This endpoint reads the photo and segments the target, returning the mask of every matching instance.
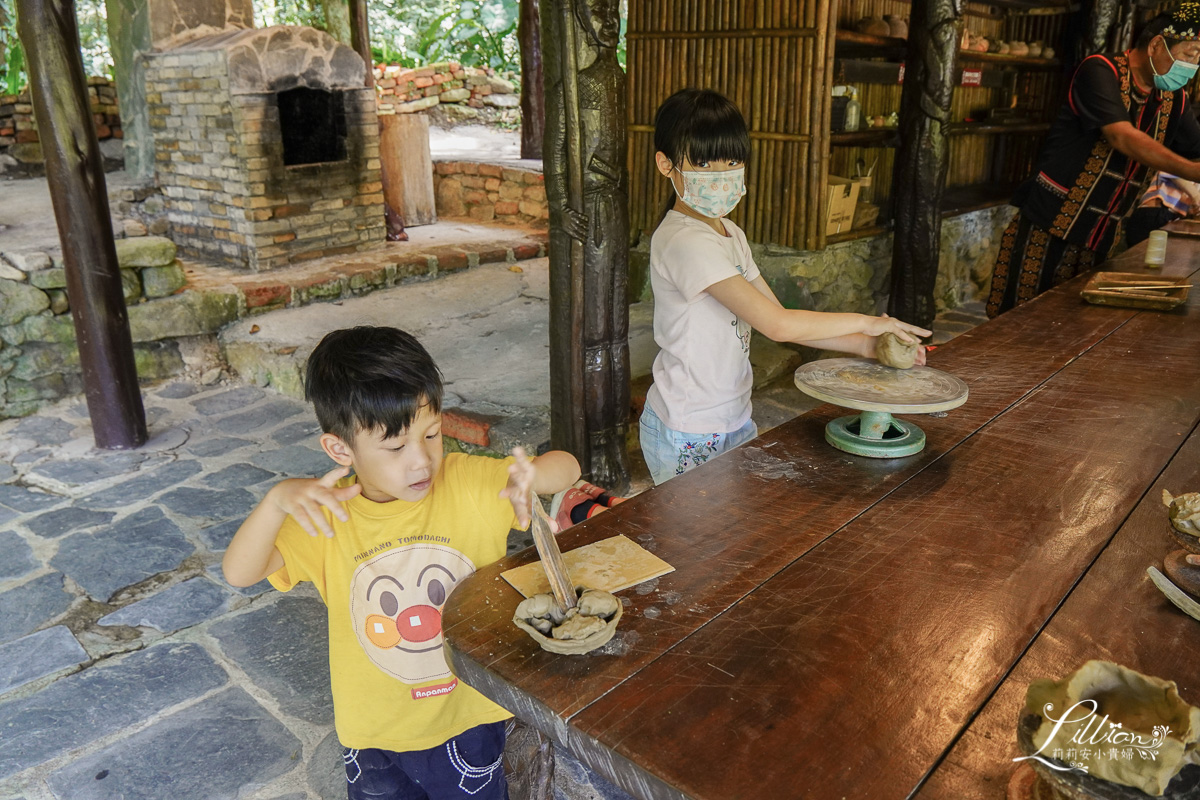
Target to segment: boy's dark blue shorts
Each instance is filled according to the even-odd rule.
[[[423,751],[397,752],[376,749],[346,750],[343,755],[348,781],[348,800],[440,800],[454,798],[470,798],[474,800],[509,800],[503,766],[506,722],[502,721],[471,728],[440,746]]]

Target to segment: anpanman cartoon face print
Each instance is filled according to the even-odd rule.
[[[382,670],[406,683],[413,684],[446,677],[451,673],[443,655],[441,613],[446,599],[457,584],[476,570],[473,563],[456,549],[433,544],[400,545],[358,565],[351,579],[350,590],[351,620],[360,643],[369,659]]]

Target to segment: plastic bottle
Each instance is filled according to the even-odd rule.
[[[861,106],[857,98],[857,89],[850,87],[849,92],[850,100],[847,105],[846,109],[844,131],[857,131],[861,123]]]

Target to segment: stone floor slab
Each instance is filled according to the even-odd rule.
[[[205,476],[201,481],[206,485],[212,488],[225,490],[256,485],[265,481],[278,478],[276,473],[245,463],[231,465],[211,474]]]
[[[16,511],[27,513],[47,509],[62,502],[65,498],[59,495],[44,492],[13,484],[2,484],[0,488],[0,504]]]
[[[25,522],[25,526],[35,534],[45,537],[56,538],[78,530],[98,527],[110,523],[116,512],[101,512],[73,506],[45,512]]]
[[[206,578],[197,577],[168,588],[149,597],[131,604],[100,619],[98,624],[106,626],[123,625],[137,627],[149,627],[168,634],[197,624],[227,611],[234,594]]]
[[[98,457],[52,460],[34,467],[30,472],[36,476],[70,486],[82,486],[98,481],[129,473],[137,466],[148,460],[147,455],[139,453],[124,452],[107,454]]]
[[[227,675],[200,646],[192,644],[161,644],[118,659],[113,659],[57,681],[45,689],[30,696],[0,704],[0,730],[21,730],[21,736],[0,736],[0,779],[45,762],[63,753],[152,717],[164,709],[214,690],[227,682]]]
[[[275,450],[266,450],[250,458],[251,463],[280,474],[285,477],[313,477],[322,475],[338,466],[323,451],[301,445],[291,445]]]
[[[36,578],[0,594],[0,642],[6,642],[31,633],[44,624],[67,611],[74,598],[64,587],[62,573],[55,572]]]
[[[0,559],[0,579],[12,578],[27,574],[35,567],[31,548],[18,534],[12,531],[0,531],[0,552],[4,553],[4,557]]]
[[[125,800],[199,800],[244,796],[256,785],[262,785],[298,767],[296,759],[301,750],[301,742],[242,689],[232,687],[189,708],[169,716],[143,730],[53,773],[47,781],[56,798],[75,800],[87,798],[121,798]]]
[[[37,416],[24,419],[12,430],[14,434],[23,438],[33,439],[38,445],[53,445],[62,444],[74,438],[75,425],[67,421],[50,417]]]
[[[223,414],[247,407],[261,399],[264,395],[263,390],[253,386],[241,386],[213,395],[208,395],[196,399],[191,402],[196,411],[205,416],[211,416]]]
[[[245,518],[258,502],[254,496],[244,489],[217,490],[187,487],[182,487],[170,491],[158,498],[158,503],[175,513],[195,518],[222,520],[234,518]]]
[[[251,677],[253,681],[275,698],[284,712],[316,724],[332,723],[333,716],[328,663],[328,639],[325,607],[318,598],[283,596],[278,602],[212,625],[208,630],[219,642],[224,653]]]
[[[222,552],[227,548],[234,535],[244,520],[240,519],[231,519],[199,530],[197,534],[208,548],[214,552]]]
[[[170,462],[153,471],[138,475],[109,488],[89,495],[76,501],[76,505],[87,508],[98,509],[118,509],[126,507],[130,504],[147,500],[159,492],[182,483],[203,470],[201,463],[193,459]]]
[[[175,568],[195,550],[176,524],[165,517],[158,507],[150,507],[119,521],[106,529],[93,533],[78,533],[61,540],[58,552],[50,561],[51,565],[73,579],[92,597],[103,602],[120,589],[139,582],[156,574]]]
[[[303,404],[289,400],[280,400],[259,405],[242,412],[222,417],[216,425],[222,432],[237,435],[243,435],[273,426],[306,410]]]
[[[255,444],[249,440],[232,437],[203,439],[185,448],[187,452],[197,457],[202,458],[224,455],[238,449]]]
[[[271,439],[278,444],[284,446],[305,442],[315,444],[321,433],[321,429],[315,418],[303,421],[292,423],[271,433]]]
[[[90,657],[68,629],[61,625],[42,630],[0,645],[0,695],[41,678],[49,676],[87,661]]]

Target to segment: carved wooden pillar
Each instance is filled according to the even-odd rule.
[[[928,328],[936,314],[934,290],[939,264],[942,203],[949,157],[946,127],[950,120],[950,106],[955,87],[964,0],[913,0],[900,114],[899,141],[892,183],[895,227],[889,314]]]
[[[520,0],[518,27],[518,39],[520,51],[522,84],[521,89],[521,112],[522,116],[521,139],[521,157],[527,159],[542,159],[545,120],[541,41],[541,30],[538,0]]]
[[[551,434],[553,446],[575,453],[590,480],[622,493],[630,482],[625,440],[629,411],[628,309],[625,301],[628,267],[628,220],[625,113],[625,75],[615,58],[619,38],[618,0],[542,0],[546,125],[543,156],[546,189],[550,207],[551,359]]]
[[[1083,4],[1082,11],[1086,16],[1084,20],[1084,35],[1080,42],[1079,61],[1091,55],[1110,51],[1110,47],[1121,12],[1122,0],[1092,0]]]
[[[131,336],[113,238],[104,174],[86,90],[73,0],[17,0],[19,35],[26,49],[31,94],[45,156],[48,182],[63,252],[67,289],[74,323],[89,413],[97,447],[108,449],[133,449],[145,443],[148,434],[135,366]]]

